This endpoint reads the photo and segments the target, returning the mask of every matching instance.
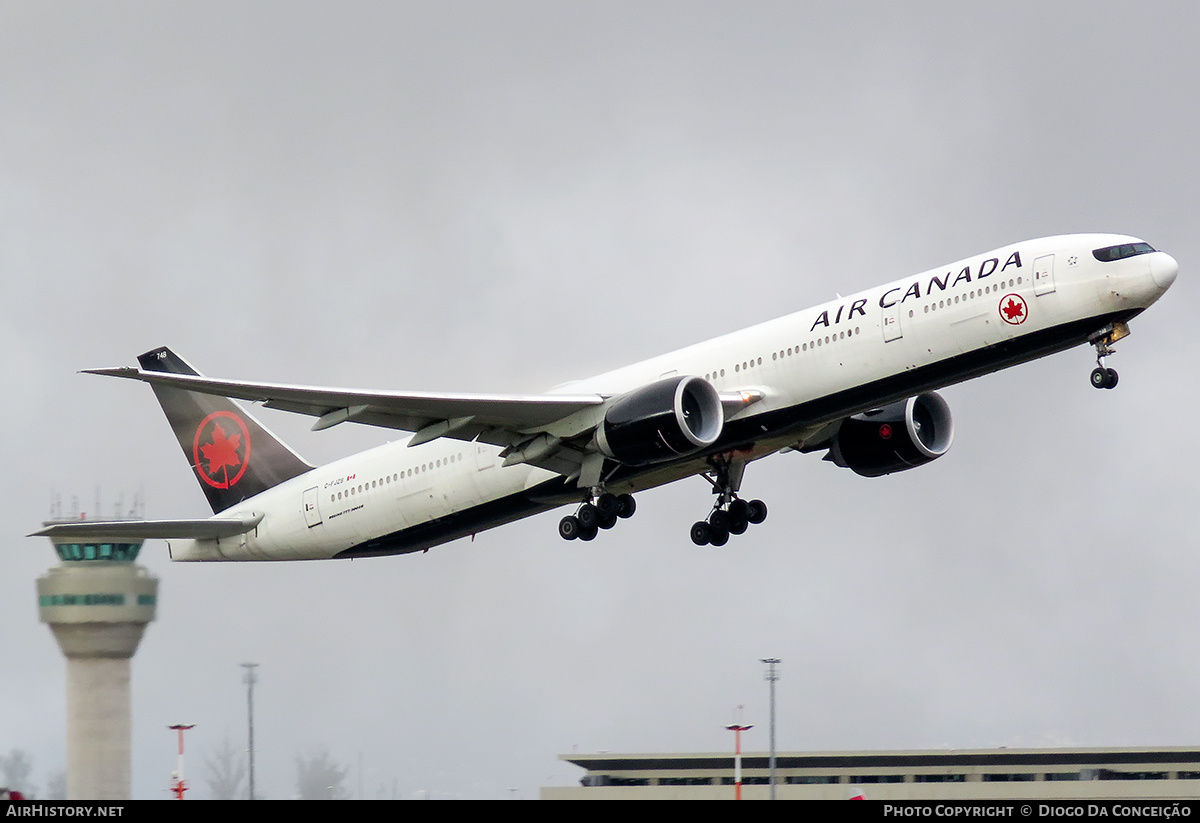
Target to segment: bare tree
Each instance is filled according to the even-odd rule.
[[[0,784],[7,789],[20,791],[28,800],[36,797],[36,788],[32,782],[32,762],[28,753],[20,749],[14,749],[7,755],[0,755]]]
[[[323,749],[308,757],[296,756],[298,799],[314,800],[347,799],[348,794],[343,784],[350,768],[340,766],[332,760],[328,750]]]
[[[212,800],[223,800],[244,799],[245,791],[243,784],[247,771],[245,753],[234,746],[227,735],[220,748],[214,752],[213,756],[205,760],[206,772],[205,777]]]

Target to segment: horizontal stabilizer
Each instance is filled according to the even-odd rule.
[[[113,540],[126,539],[133,540],[156,539],[213,539],[230,537],[251,531],[262,521],[263,515],[244,518],[217,518],[186,520],[136,520],[114,521],[85,521],[53,524],[29,535],[49,537],[54,540],[74,539],[81,540],[96,539]]]

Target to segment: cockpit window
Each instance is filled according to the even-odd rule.
[[[1093,255],[1098,261],[1107,262],[1157,251],[1151,246],[1145,242],[1111,246],[1093,250]]]

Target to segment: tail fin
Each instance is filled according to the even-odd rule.
[[[230,399],[154,385],[153,390],[214,512],[219,513],[244,500],[314,468]],[[138,361],[144,370],[179,374],[200,375],[195,369],[168,348],[162,347],[138,356]]]

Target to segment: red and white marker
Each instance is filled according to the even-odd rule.
[[[735,800],[742,800],[741,748],[741,732],[749,730],[753,726],[736,723],[725,726],[725,728],[735,732]]]
[[[184,794],[188,788],[184,779],[184,731],[194,728],[194,724],[188,725],[177,724],[167,727],[178,732],[178,767],[173,776],[173,782],[170,790],[175,795],[178,800],[184,800]]]

